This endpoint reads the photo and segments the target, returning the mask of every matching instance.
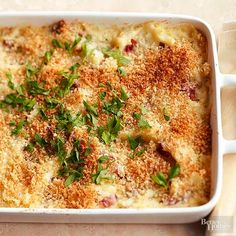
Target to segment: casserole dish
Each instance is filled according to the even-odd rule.
[[[211,77],[211,99],[212,109],[211,116],[212,138],[212,161],[211,165],[212,169],[211,182],[211,197],[209,202],[201,206],[184,208],[171,208],[131,209],[36,209],[14,208],[1,208],[0,217],[0,221],[43,222],[77,222],[86,223],[90,222],[97,223],[150,223],[184,223],[196,221],[205,216],[213,209],[219,197],[221,188],[222,178],[222,157],[223,153],[235,152],[235,141],[225,141],[222,136],[220,100],[220,89],[224,86],[234,84],[233,76],[226,75],[222,76],[219,71],[217,56],[216,44],[213,31],[206,23],[198,19],[192,17],[171,15],[125,13],[95,13],[77,12],[67,13],[63,12],[51,13],[46,13],[38,12],[33,14],[25,13],[15,13],[1,14],[1,26],[9,26],[26,24],[35,25],[49,24],[62,19],[68,20],[79,19],[88,22],[105,23],[112,24],[145,22],[143,21],[153,20],[173,22],[185,22],[193,24],[197,28],[204,33],[207,38],[208,44],[208,61],[212,67]]]

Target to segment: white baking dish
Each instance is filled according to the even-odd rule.
[[[212,69],[212,89],[211,98],[212,104],[211,123],[213,132],[212,141],[212,178],[211,200],[206,204],[198,207],[178,208],[162,208],[140,209],[36,209],[14,208],[0,208],[0,222],[66,222],[71,223],[75,222],[86,223],[186,223],[196,221],[210,213],[220,196],[222,181],[222,161],[223,153],[236,152],[236,140],[227,141],[223,139],[222,135],[221,112],[220,91],[223,86],[236,84],[236,77],[232,75],[222,75],[219,71],[215,36],[211,27],[205,22],[199,19],[189,16],[171,15],[167,14],[125,13],[118,13],[108,12],[104,13],[94,12],[31,12],[33,13],[24,12],[0,13],[0,26],[9,26],[21,24],[34,25],[39,25],[51,23],[61,19],[69,20],[80,19],[83,21],[101,23],[114,23],[112,24],[142,22],[150,20],[157,20],[161,21],[165,20],[173,22],[185,22],[192,23],[205,34],[208,40],[208,59]]]

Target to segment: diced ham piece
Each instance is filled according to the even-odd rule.
[[[63,30],[63,28],[65,25],[65,21],[63,20],[61,20],[57,22],[52,25],[51,31],[58,34],[61,34]]]
[[[193,86],[186,84],[182,87],[181,91],[182,91],[186,92],[189,98],[193,101],[198,101],[196,94],[196,86]]]
[[[137,45],[137,41],[135,39],[131,39],[131,44],[127,44],[124,49],[125,52],[128,53],[132,51],[133,51],[134,47]]]
[[[99,202],[99,203],[102,207],[106,208],[111,206],[117,202],[117,198],[115,194],[112,194],[108,197],[106,197]]]

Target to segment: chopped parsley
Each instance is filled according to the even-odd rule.
[[[176,166],[171,167],[171,169],[169,171],[167,179],[164,174],[161,172],[160,172],[156,175],[152,175],[151,178],[154,182],[160,186],[164,187],[166,188],[173,179],[173,178],[177,177],[180,173],[180,165],[178,164],[174,165]]]
[[[97,110],[94,106],[89,104],[85,101],[83,101],[83,103],[87,111],[88,112],[94,115],[94,116],[98,116],[98,114]]]
[[[70,70],[71,71],[73,72],[71,73],[75,73],[75,72],[80,65],[79,63],[76,63],[69,68]]]
[[[52,109],[57,107],[59,103],[60,102],[56,99],[52,97],[50,98],[46,98],[45,100],[46,106],[48,109]]]
[[[32,64],[28,63],[26,65],[26,77],[27,79],[32,78],[30,77],[36,75],[39,71],[39,69],[35,67],[32,66]]]
[[[45,83],[44,82],[38,83],[38,81],[34,80],[27,80],[26,83],[26,87],[29,94],[34,95],[42,95],[46,96],[49,95],[50,91],[44,88],[43,87]]]
[[[48,50],[50,51],[46,51],[44,55],[44,64],[47,65],[50,61],[52,57],[53,53],[53,50]]]
[[[121,121],[119,117],[115,116],[113,116],[113,117],[109,119],[107,125],[105,126],[98,127],[98,134],[100,138],[105,144],[109,144],[116,139],[121,128]]]
[[[180,174],[180,165],[178,164],[174,165],[176,166],[171,167],[170,171],[169,172],[169,180],[171,180],[176,177]]]
[[[39,108],[38,111],[43,120],[48,120],[48,118],[46,114],[44,109],[43,108]]]
[[[8,73],[7,71],[6,76],[8,79],[8,87],[13,90],[15,89],[15,86],[13,82],[12,81],[13,77],[11,73],[9,71]]]
[[[43,147],[47,144],[46,140],[39,134],[37,132],[34,137],[35,143]]]
[[[56,91],[58,96],[62,98],[69,93],[71,88],[75,81],[75,80],[79,78],[79,75],[77,74],[71,74],[67,72],[60,72],[60,74],[63,78],[60,83],[58,87],[56,87]]]
[[[160,186],[164,187],[166,188],[168,184],[168,182],[166,178],[162,172],[160,172],[156,175],[152,175],[151,178],[154,182]]]
[[[164,119],[167,121],[169,121],[170,120],[170,116],[168,114],[166,110],[166,108],[164,108],[163,111],[164,115]]]
[[[140,136],[133,138],[135,137],[131,137],[129,134],[128,139],[128,140],[131,150],[135,151],[138,146],[140,145],[141,141],[141,137]]]
[[[126,101],[129,97],[129,95],[128,95],[124,86],[122,86],[121,89],[121,100]]]
[[[33,152],[34,148],[34,144],[33,143],[29,143],[26,147],[25,145],[24,151],[25,150],[29,152]]]
[[[11,132],[12,135],[16,136],[20,134],[23,128],[26,124],[26,122],[27,121],[23,120],[21,121],[17,124],[15,124],[15,127]]]
[[[70,54],[72,54],[77,45],[81,40],[81,36],[80,38],[78,35],[76,35],[74,40],[72,44],[71,44],[67,42],[64,43],[64,47],[66,51]]]
[[[117,70],[119,75],[123,77],[127,76],[126,75],[126,74],[125,70],[121,67],[120,66]]]
[[[92,151],[91,147],[89,145],[85,150],[83,153],[83,149],[81,143],[83,141],[77,140],[73,143],[73,147],[68,157],[66,159],[66,155],[64,150],[62,151],[63,161],[59,170],[59,175],[62,176],[67,176],[64,185],[67,187],[72,183],[75,181],[79,181],[83,176],[84,162],[84,158],[88,156]]]
[[[148,121],[144,119],[144,117],[140,114],[136,112],[134,112],[133,115],[134,118],[138,120],[138,127],[143,129],[147,129],[152,127],[151,126],[148,122]]]
[[[33,99],[29,99],[24,96],[16,94],[17,93],[13,93],[6,95],[5,99],[0,102],[3,104],[3,107],[10,106],[13,108],[16,108],[17,106],[18,111],[31,111],[36,103],[37,102]]]
[[[92,179],[94,183],[98,185],[99,184],[101,184],[101,181],[104,180],[113,180],[113,177],[108,175],[108,172],[107,165],[104,169],[103,164],[106,163],[109,159],[109,157],[107,156],[101,156],[98,160],[97,172],[94,174],[92,174]]]
[[[99,95],[102,101],[103,99],[104,101],[106,94],[106,92],[102,91],[104,92],[100,92]]]
[[[109,57],[111,57],[117,60],[117,64],[120,66],[126,65],[129,64],[130,60],[122,54],[122,52],[118,49],[111,49],[111,50],[107,48],[102,48],[102,50],[103,54]]]
[[[53,39],[52,41],[52,45],[56,48],[62,48],[63,46],[61,42],[56,39]]]
[[[57,127],[58,130],[63,130],[67,133],[71,133],[71,132],[75,126],[80,126],[84,124],[85,122],[84,117],[79,113],[78,113],[74,116],[73,117],[69,110],[67,110],[62,104],[57,111],[56,115],[55,117],[58,122],[56,127]]]
[[[57,137],[57,138],[53,143],[54,148],[55,152],[58,157],[59,163],[61,166],[64,163],[66,155],[67,155],[66,151],[64,146],[65,144],[64,140],[59,137]]]

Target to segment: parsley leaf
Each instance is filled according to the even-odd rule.
[[[115,140],[118,135],[119,130],[120,132],[121,126],[121,122],[119,117],[115,116],[113,116],[113,117],[109,119],[107,125],[103,127],[99,127],[98,130],[98,134],[100,138],[105,144],[109,144],[113,141]]]
[[[40,70],[34,67],[29,63],[27,63],[26,66],[26,78],[28,79],[32,76],[36,75],[38,72]]]
[[[30,143],[23,149],[29,152],[33,152],[34,148],[34,144],[32,143]]]
[[[75,80],[79,78],[79,75],[77,74],[72,74],[65,72],[61,72],[60,74],[63,78],[60,83],[58,87],[56,88],[57,94],[59,97],[63,97],[68,94],[71,88],[74,83]]]
[[[36,133],[34,137],[35,142],[41,146],[44,147],[47,143],[43,137],[42,139],[42,136],[40,134]]]
[[[149,121],[146,121],[142,115],[136,112],[134,112],[133,115],[133,117],[139,121],[138,123],[138,127],[144,129],[151,128],[151,125],[147,122]]]
[[[59,163],[61,166],[64,163],[66,155],[67,154],[64,147],[64,142],[60,137],[56,137],[58,138],[54,141],[54,145],[55,153],[56,153],[58,157]]]
[[[26,81],[27,91],[30,93],[28,94],[35,95],[42,95],[46,96],[49,95],[49,90],[48,90],[44,88],[43,87],[43,83],[40,83],[40,84],[35,80],[28,80]]]
[[[120,66],[117,70],[120,76],[125,77],[126,75],[126,74],[125,70],[121,67]]]
[[[53,39],[52,41],[52,45],[56,48],[62,48],[63,46],[61,42],[56,39]]]
[[[45,101],[47,108],[52,109],[56,107],[57,107],[57,106],[59,103],[59,101],[52,97],[53,98],[46,98]]]
[[[20,134],[23,128],[26,124],[26,122],[27,121],[23,120],[19,122],[12,131],[11,134],[16,136]]]
[[[138,127],[145,129],[150,128],[151,128],[150,124],[142,117],[141,117],[138,123]]]
[[[141,138],[142,137],[138,136],[134,138],[129,135],[128,137],[128,141],[130,145],[131,150],[135,151],[138,146],[139,146],[141,142]]]
[[[168,183],[166,178],[162,172],[160,172],[156,175],[152,175],[151,178],[155,183],[163,187],[167,187],[167,185]]]
[[[72,174],[68,176],[64,183],[65,187],[67,187],[72,183],[74,182],[75,178],[75,174]]]
[[[6,95],[5,99],[2,102],[3,105],[8,106],[12,106],[10,107],[14,108],[18,107],[18,110],[21,111],[31,111],[36,103],[37,102],[33,99],[29,99],[23,96],[13,93]]]
[[[70,54],[72,54],[78,43],[81,41],[81,37],[78,37],[78,35],[76,35],[74,40],[72,44],[71,44],[67,42],[64,43],[65,50]]]
[[[122,54],[120,50],[118,49],[114,49],[110,50],[106,48],[102,48],[102,50],[103,54],[104,54],[109,57],[111,57],[117,60],[117,62],[119,66],[126,65],[130,62],[130,60]]]
[[[59,130],[63,130],[67,133],[71,133],[74,127],[76,126],[80,126],[84,124],[85,122],[84,118],[82,117],[80,113],[77,113],[76,116],[73,117],[69,110],[68,110],[62,105],[61,105],[58,110],[55,117],[58,122],[57,125],[57,129]]]
[[[176,177],[180,174],[180,165],[178,164],[172,167],[171,168],[169,172],[169,180],[171,180]]]
[[[47,65],[50,61],[52,57],[53,53],[53,50],[49,50],[51,51],[46,51],[44,57],[44,64]]]
[[[100,92],[99,95],[102,101],[103,99],[104,101],[106,94],[106,92]]]
[[[99,184],[101,184],[101,181],[105,179],[108,180],[113,180],[113,177],[108,175],[108,171],[107,167],[105,168],[101,165],[104,163],[109,159],[107,156],[101,156],[98,160],[97,172],[96,173],[91,175],[92,177],[93,182],[98,185]]]
[[[164,115],[164,119],[167,121],[171,120],[170,119],[170,117],[167,113],[166,108],[164,108],[163,111]]]
[[[43,108],[39,108],[38,111],[41,116],[43,120],[48,120],[48,118]]]
[[[87,111],[95,116],[98,116],[98,114],[97,110],[94,106],[90,105],[85,101],[83,101],[83,103]]]
[[[122,86],[121,89],[121,98],[124,102],[125,101],[129,98],[129,96],[126,91],[124,86]]]
[[[7,71],[6,76],[8,79],[8,87],[13,90],[15,89],[15,86],[13,82],[12,81],[13,77],[11,73],[9,71],[8,73]]]
[[[80,65],[79,63],[76,63],[69,68],[73,73],[74,73]]]

